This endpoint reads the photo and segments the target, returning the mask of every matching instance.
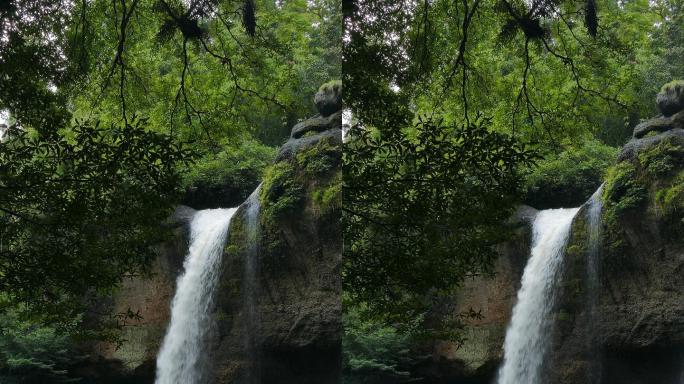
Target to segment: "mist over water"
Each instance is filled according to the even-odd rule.
[[[602,197],[603,185],[589,199],[587,208],[588,230],[589,243],[587,249],[587,286],[588,298],[587,309],[588,313],[587,322],[587,339],[588,343],[587,347],[589,358],[590,369],[588,371],[589,376],[587,383],[592,384],[600,383],[601,379],[602,365],[598,343],[598,315],[600,279],[600,252],[602,207],[603,207]]]

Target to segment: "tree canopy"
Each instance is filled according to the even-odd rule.
[[[211,177],[205,174],[213,169],[225,180],[238,180],[241,188],[250,188],[274,151],[270,147],[281,143],[296,120],[314,114],[313,95],[320,84],[341,76],[340,45],[342,26],[340,8],[335,1],[195,0],[88,0],[78,1],[10,0],[0,4],[0,111],[10,127],[0,148],[0,293],[22,313],[33,315],[34,319],[71,326],[92,301],[115,290],[125,275],[146,273],[154,254],[153,246],[168,235],[161,224],[182,197],[181,189]],[[249,170],[236,167],[216,170],[215,161],[240,154],[255,157],[245,161]]]
[[[504,220],[534,187],[539,174],[532,171],[541,158],[550,168],[552,159],[564,151],[589,147],[603,159],[584,163],[594,168],[567,174],[587,190],[595,189],[607,154],[627,140],[639,118],[655,115],[654,95],[664,82],[684,76],[681,59],[684,38],[684,7],[680,0],[592,0],[579,2],[550,0],[374,1],[344,1],[343,78],[350,126],[345,154],[345,270],[343,277],[349,305],[363,307],[365,313],[393,325],[429,312],[435,302],[457,289],[465,277],[489,273],[493,244],[502,239]],[[431,164],[441,164],[445,169],[433,168]]]

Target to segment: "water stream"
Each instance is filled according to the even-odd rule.
[[[589,242],[587,249],[587,264],[586,262],[588,300],[587,305],[587,339],[588,343],[587,347],[589,366],[587,384],[595,384],[601,382],[602,363],[600,356],[598,337],[598,316],[600,281],[600,260],[602,201],[601,197],[603,189],[603,184],[591,197],[587,203],[588,234]]]
[[[498,384],[541,384],[541,369],[548,344],[547,336],[551,325],[550,312],[555,301],[556,291],[555,287],[573,219],[579,208],[571,209],[550,209],[539,212],[533,223],[533,241],[531,255],[524,270],[520,288],[512,315],[511,322],[507,331],[504,344],[504,360],[498,374]]]
[[[247,333],[245,331],[245,348],[250,365],[248,370],[246,383],[251,384],[256,384],[260,382],[260,355],[258,347],[259,344],[255,337],[260,334],[259,330],[260,320],[257,308],[258,300],[258,256],[259,222],[260,200],[259,202],[260,185],[250,196],[246,202],[246,214],[245,219],[247,238],[245,268],[243,283],[243,301],[246,314]]]
[[[170,323],[157,358],[156,384],[202,384],[207,382],[206,373],[205,341],[212,325],[211,312],[214,293],[220,270],[219,266],[231,219],[237,208],[229,209],[209,209],[196,212],[190,224],[190,247],[184,263],[184,271],[177,280],[176,292],[172,302]]]

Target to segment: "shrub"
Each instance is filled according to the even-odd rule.
[[[606,171],[614,161],[618,150],[594,140],[584,142],[580,147],[571,147],[558,155],[550,155],[538,163],[526,179],[526,203],[538,209],[543,209],[555,207],[572,207],[581,205],[590,197],[601,184]]]
[[[195,163],[186,169],[183,178],[183,184],[187,193],[183,203],[197,209],[237,206],[246,199],[259,183],[265,169],[275,156],[275,149],[264,145],[254,140],[245,140],[236,145],[224,145],[218,152],[207,154]]]
[[[4,308],[0,316],[0,383],[58,383],[75,382],[79,380],[69,376],[67,369],[83,358],[73,352],[70,341],[66,335],[58,333],[56,329],[48,326],[37,325],[19,318],[18,313],[11,309]]]
[[[363,319],[359,309],[347,306],[344,318],[343,357],[343,384],[392,384],[408,382],[412,379],[406,368],[411,365],[410,352],[410,340],[407,334],[399,332],[394,328],[369,320]]]

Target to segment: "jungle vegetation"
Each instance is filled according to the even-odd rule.
[[[162,225],[175,206],[187,198],[186,190],[210,190],[221,181],[233,185],[231,201],[237,205],[256,185],[293,124],[316,113],[312,100],[319,85],[340,77],[342,23],[340,2],[328,0],[267,1],[263,0],[63,0],[10,0],[0,2],[0,197],[0,370],[4,374],[31,372],[39,377],[64,377],[64,363],[70,355],[65,337],[116,339],[116,329],[137,314],[116,314],[110,319],[90,312],[99,299],[114,292],[126,276],[149,273],[155,245],[170,235]]]
[[[629,139],[638,120],[658,115],[654,97],[664,83],[684,77],[684,3],[680,0],[590,0],[586,1],[540,0],[377,1],[349,0],[343,2],[344,32],[342,53],[348,128],[344,156],[344,254],[343,283],[347,331],[345,369],[347,382],[398,382],[391,376],[406,369],[406,362],[394,357],[400,351],[378,353],[379,348],[394,343],[403,349],[405,333],[459,338],[463,318],[479,314],[453,312],[443,306],[466,278],[492,274],[493,245],[508,236],[504,224],[517,204],[526,203],[541,208],[581,205],[600,184],[619,147]],[[436,315],[433,308],[443,308],[450,316]],[[383,332],[361,332],[369,327]]]

